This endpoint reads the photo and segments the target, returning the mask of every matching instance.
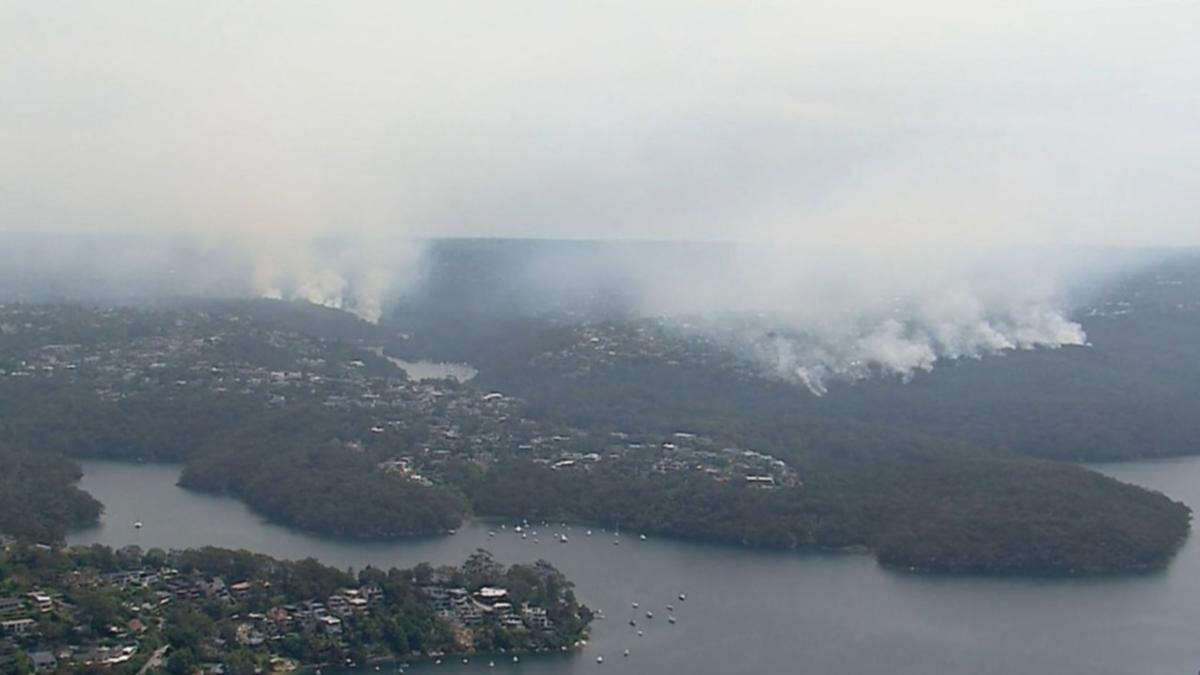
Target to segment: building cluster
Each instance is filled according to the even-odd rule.
[[[484,467],[502,458],[538,462],[560,470],[583,470],[611,460],[636,461],[649,475],[698,471],[721,481],[737,481],[760,488],[800,485],[794,471],[780,459],[745,449],[726,447],[709,438],[681,431],[666,438],[645,434],[586,432],[532,417],[523,401],[502,392],[484,391],[453,379],[423,380],[407,379],[379,345],[318,338],[256,319],[251,310],[92,308],[46,305],[0,305],[0,325],[11,338],[0,351],[0,382],[40,377],[74,385],[105,401],[147,396],[156,400],[235,397],[240,406],[279,406],[307,402],[339,411],[360,424],[357,433],[342,439],[348,452],[371,453],[380,472],[427,485],[438,482],[448,463],[468,460]],[[561,354],[547,353],[545,359],[569,358],[595,366],[597,358],[653,357],[669,364],[705,353],[648,324],[627,331],[606,324],[580,326],[575,344]]]
[[[461,627],[466,627],[478,625],[489,619],[509,628],[523,627],[532,630],[545,631],[554,629],[545,607],[532,606],[525,601],[517,608],[509,601],[507,589],[499,587],[485,586],[473,593],[462,587],[451,587],[439,585],[425,585],[422,590],[429,599],[437,614],[451,623]]]

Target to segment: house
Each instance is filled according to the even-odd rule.
[[[52,652],[43,650],[28,653],[30,663],[36,672],[50,672],[55,670],[58,665],[57,659]]]
[[[18,598],[4,597],[0,597],[0,620],[23,618],[27,613],[24,601]]]
[[[49,595],[38,592],[31,592],[27,595],[39,611],[43,613],[50,612],[53,608],[53,600]]]
[[[318,617],[318,624],[324,632],[332,634],[340,634],[342,631],[342,622],[339,618],[326,614],[325,614]]]
[[[503,588],[484,586],[479,589],[475,594],[480,600],[486,604],[494,604],[507,596],[507,590]]]
[[[522,608],[522,615],[526,624],[531,628],[546,630],[550,629],[552,625],[545,608],[539,607],[531,606],[526,603]]]
[[[0,621],[0,634],[19,636],[27,635],[35,629],[36,625],[35,619],[27,618],[16,619]]]

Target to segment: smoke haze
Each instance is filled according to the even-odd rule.
[[[737,246],[672,253],[610,249],[581,261],[533,256],[519,268],[529,287],[581,293],[616,288],[644,315],[674,317],[820,393],[829,377],[856,378],[877,372],[906,376],[943,358],[974,357],[999,350],[1084,344],[1084,330],[1069,318],[1074,291],[1118,270],[1114,257],[1073,253],[1105,246],[1199,245],[1200,109],[1200,6],[1187,2],[888,3],[558,2],[159,2],[53,3],[18,0],[6,4],[0,35],[0,228],[8,236],[7,277],[53,289],[140,297],[151,293],[248,295],[307,300],[378,321],[391,298],[420,282],[426,239],[451,236],[736,242]]]

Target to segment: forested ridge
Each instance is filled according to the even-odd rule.
[[[0,351],[1,442],[50,462],[56,454],[186,462],[183,486],[232,493],[279,522],[338,536],[373,538],[445,532],[470,514],[570,518],[665,534],[772,547],[862,547],[892,565],[933,570],[998,573],[1090,573],[1164,566],[1189,530],[1190,510],[1161,495],[1111,480],[1085,469],[1038,458],[1107,459],[1192,453],[1197,435],[1197,314],[1172,298],[1158,298],[1132,315],[1100,312],[1084,319],[1092,346],[1016,352],[943,364],[906,382],[885,378],[832,386],[824,398],[663,324],[611,312],[587,320],[554,313],[494,316],[485,303],[434,307],[418,298],[405,301],[379,326],[303,303],[227,301],[142,309],[33,305],[8,309],[35,330],[11,330]],[[480,372],[472,382],[412,382],[382,355],[469,361]],[[743,452],[783,467],[769,485],[748,485],[742,478],[761,469],[739,468]],[[57,532],[84,519],[71,509],[48,510]]]

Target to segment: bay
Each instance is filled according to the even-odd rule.
[[[82,487],[106,504],[100,525],[71,534],[70,543],[172,548],[212,545],[247,549],[291,560],[310,556],[337,567],[408,567],[423,561],[457,564],[481,546],[508,564],[546,558],[574,580],[579,599],[608,616],[595,622],[588,648],[563,656],[523,658],[519,665],[498,656],[493,670],[482,656],[469,663],[419,664],[409,672],[501,672],[559,675],[596,672],[717,674],[778,672],[856,674],[994,673],[999,674],[1055,673],[1068,675],[1186,673],[1200,669],[1200,548],[1191,536],[1168,569],[1154,574],[1081,579],[992,578],[914,575],[881,568],[870,556],[765,551],[614,533],[582,526],[536,525],[538,544],[490,522],[470,522],[452,536],[388,542],[358,542],[319,537],[268,522],[234,499],[191,492],[175,486],[181,466],[84,461]],[[1161,491],[1194,507],[1200,503],[1200,458],[1093,466],[1114,477]],[[566,534],[568,543],[554,541],[554,533]]]

